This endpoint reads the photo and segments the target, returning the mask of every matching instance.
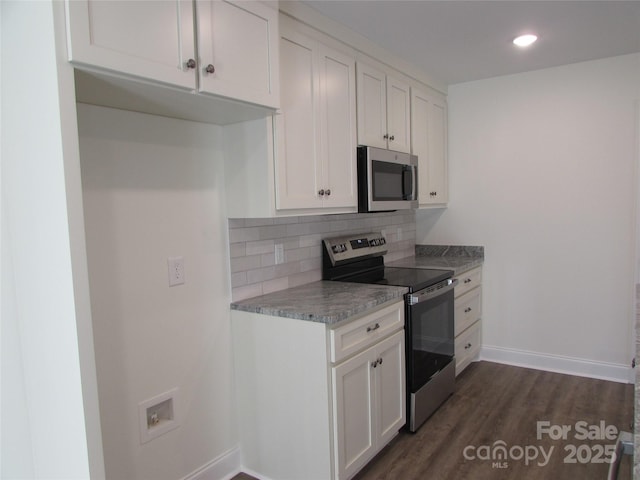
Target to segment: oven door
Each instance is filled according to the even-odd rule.
[[[448,279],[446,285],[429,292],[431,288],[407,295],[406,336],[407,353],[406,357],[407,367],[407,381],[409,393],[415,393],[423,386],[436,374],[452,362],[454,355],[454,290],[457,280]]]

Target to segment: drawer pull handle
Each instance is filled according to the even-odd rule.
[[[383,360],[381,357],[375,360],[375,361],[371,363],[371,367],[373,368],[377,368],[378,365],[382,365],[383,361]]]
[[[472,310],[471,307],[467,307],[464,311],[466,313],[472,312],[470,311]]]
[[[465,350],[471,348],[472,346],[471,342],[470,344],[469,342],[465,347],[464,346]]]
[[[379,323],[376,323],[373,327],[371,326],[367,327],[367,331],[368,333],[376,330],[380,328],[380,327]]]
[[[465,284],[467,284],[471,282],[472,280],[470,278],[466,278],[464,281]]]

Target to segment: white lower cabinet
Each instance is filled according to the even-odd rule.
[[[332,329],[321,323],[232,310],[233,349],[243,471],[261,478],[284,479],[350,479],[395,436],[406,420],[404,338],[404,302],[393,301]],[[336,338],[352,338],[360,346],[354,353],[348,346],[334,345]],[[341,358],[333,363],[332,358]]]
[[[378,344],[332,368],[334,421],[334,430],[336,434],[336,462],[337,478],[350,478],[362,468],[398,431],[405,423],[405,412],[404,343],[404,329]]]
[[[455,338],[456,362],[456,375],[462,372],[477,356],[479,352],[481,344],[481,321],[479,320]]]
[[[460,374],[472,361],[476,360],[480,351],[481,341],[482,288],[481,283],[482,271],[481,266],[454,277],[459,280],[455,290],[455,305],[454,309],[455,339],[456,376]]]

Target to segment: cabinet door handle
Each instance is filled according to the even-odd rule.
[[[464,311],[466,313],[472,312],[470,311],[472,310],[471,307],[467,307]]]
[[[389,138],[389,136],[390,135],[387,134],[383,135],[383,139],[385,139],[385,140]]]
[[[322,189],[318,191],[318,193],[320,196],[324,196],[325,195],[325,191],[326,190]]]
[[[380,328],[379,322],[378,324],[377,322],[374,326],[370,326],[366,328],[368,329],[366,330],[368,333],[376,330]]]
[[[215,68],[212,64],[208,64],[205,69],[206,73],[211,74],[213,74],[215,72]]]
[[[328,197],[331,193],[331,190],[329,189],[328,188],[325,192],[325,193]]]
[[[377,361],[379,365],[382,365],[383,361],[382,357],[380,357]]]
[[[392,134],[389,138],[389,140],[393,141],[395,138],[394,134],[393,136]]]
[[[376,368],[378,363],[377,360],[373,362],[372,361],[371,366],[372,368]]]
[[[186,63],[186,67],[189,69],[195,69],[196,67],[196,63],[194,59],[188,59]]]

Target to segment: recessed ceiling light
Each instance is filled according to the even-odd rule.
[[[525,47],[529,46],[534,43],[537,39],[538,38],[536,35],[530,34],[527,34],[516,37],[513,41],[514,44],[520,47]]]

